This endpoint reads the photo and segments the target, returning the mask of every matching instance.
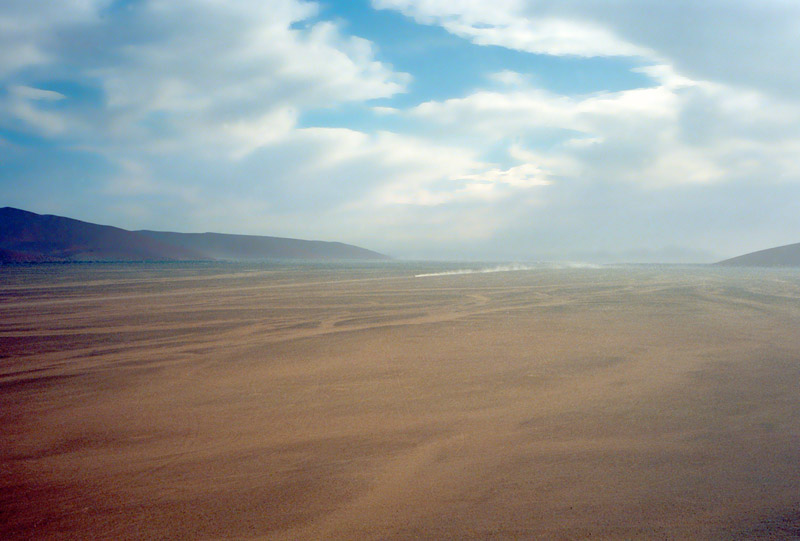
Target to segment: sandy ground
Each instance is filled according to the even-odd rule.
[[[800,271],[750,273],[728,269],[561,269],[414,278],[408,269],[210,270],[82,265],[0,271],[0,538],[268,538],[272,539],[501,538],[793,538],[800,530]]]

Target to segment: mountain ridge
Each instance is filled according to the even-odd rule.
[[[144,230],[132,231],[56,215],[43,215],[11,207],[2,207],[0,211],[0,262],[15,263],[76,261],[161,261],[299,259],[389,259],[387,255],[340,242],[314,241],[290,238],[216,233],[181,233]]]

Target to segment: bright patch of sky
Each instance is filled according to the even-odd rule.
[[[753,1],[624,0],[612,3],[578,0],[544,3],[527,0],[283,0],[187,1],[145,0],[8,0],[0,5],[0,204],[136,229],[227,232],[338,240],[408,258],[702,262],[800,240],[800,216],[794,203],[800,194],[800,72],[790,69],[800,48],[800,6],[779,0]]]

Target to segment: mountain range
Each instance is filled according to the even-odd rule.
[[[390,259],[385,255],[355,246],[337,242],[313,241],[276,237],[211,233],[184,233],[149,231],[131,231],[115,227],[95,224],[61,216],[43,215],[10,207],[0,208],[0,262],[119,261],[226,260],[297,259],[332,259],[363,260]]]

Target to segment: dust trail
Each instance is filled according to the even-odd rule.
[[[512,264],[508,265],[501,265],[479,269],[461,269],[431,273],[416,274],[414,278],[471,274],[505,272],[520,271],[543,269],[558,269],[562,268],[566,269],[581,268],[600,268],[602,266],[588,263],[571,262],[569,263],[539,263],[535,265]]]
[[[534,270],[536,267],[525,265],[502,265],[493,267],[480,269],[461,269],[431,273],[424,273],[415,275],[416,278],[426,277],[443,276],[468,274],[485,273],[503,272],[527,270]]]

